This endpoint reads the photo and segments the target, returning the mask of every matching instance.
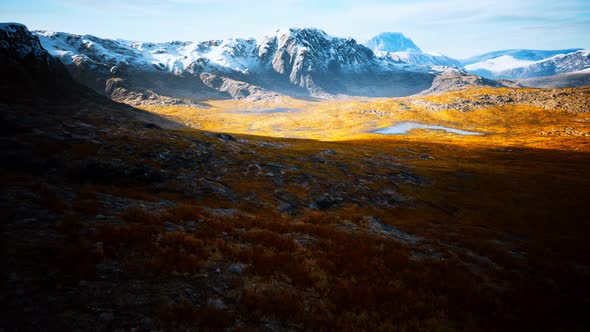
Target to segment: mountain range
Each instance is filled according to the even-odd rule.
[[[259,40],[251,39],[233,39],[198,42],[177,42],[159,43],[115,41],[87,35],[76,35],[63,33],[35,32],[44,48],[63,62],[76,79],[98,91],[117,97],[123,95],[140,100],[161,99],[160,96],[174,96],[173,103],[189,100],[197,100],[213,98],[262,99],[279,97],[284,95],[300,97],[322,97],[338,95],[399,96],[416,93],[429,88],[436,74],[430,69],[385,58],[376,57],[372,51],[350,38],[335,38],[318,29],[290,29],[280,30]]]
[[[566,49],[562,50],[545,51],[533,50],[509,50],[492,52],[479,56],[463,60],[462,63],[466,69],[475,74],[490,78],[499,78],[516,79],[542,77],[577,72],[590,68],[590,50],[576,49]]]
[[[177,41],[160,43],[105,39],[90,35],[79,35],[61,32],[35,31],[30,33],[25,26],[15,23],[4,23],[0,29],[5,36],[1,43],[10,43],[7,33],[22,45],[31,42],[40,49],[33,53],[47,58],[48,64],[58,58],[59,66],[64,65],[75,80],[113,99],[135,105],[150,104],[192,104],[209,99],[233,99],[266,100],[285,97],[310,98],[331,98],[345,96],[394,97],[456,89],[468,85],[502,86],[507,83],[493,80],[503,78],[510,79],[540,77],[581,71],[582,76],[590,65],[590,51],[579,49],[549,51],[519,50],[498,51],[459,61],[437,53],[423,51],[410,39],[400,33],[382,33],[363,44],[357,43],[354,39],[334,37],[317,28],[294,28],[276,31],[261,38],[213,40],[198,42]]]

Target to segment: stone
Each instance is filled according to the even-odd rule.
[[[208,304],[209,306],[219,310],[223,310],[226,309],[226,305],[225,304],[221,299],[217,298],[213,299],[214,298],[210,298],[208,301]]]
[[[146,317],[141,320],[141,325],[143,329],[149,330],[153,327],[153,323],[151,319],[148,317]]]
[[[231,273],[239,274],[243,273],[244,267],[245,267],[244,264],[239,263],[235,263],[235,264],[230,265],[228,269]]]
[[[99,315],[99,320],[103,321],[104,322],[110,322],[114,320],[114,314],[112,313],[104,312]]]

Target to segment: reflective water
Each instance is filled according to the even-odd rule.
[[[372,131],[375,133],[389,135],[398,135],[405,134],[414,129],[440,130],[442,130],[451,133],[462,135],[483,135],[483,133],[462,130],[436,125],[429,125],[416,122],[401,122],[392,126],[379,129]]]

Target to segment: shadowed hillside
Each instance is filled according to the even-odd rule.
[[[233,331],[238,330],[285,331],[587,331],[585,314],[590,298],[590,256],[587,249],[588,221],[585,201],[590,188],[589,88],[540,89],[472,88],[425,97],[315,101],[288,98],[272,102],[212,101],[197,105],[151,106],[143,110],[114,102],[72,81],[57,61],[36,47],[39,41],[19,25],[4,26],[0,51],[2,68],[0,109],[2,249],[1,298],[6,308],[0,312],[0,327],[6,331],[37,330]],[[405,135],[384,136],[367,131],[406,121],[481,132],[486,135],[461,136],[442,131],[414,130]]]

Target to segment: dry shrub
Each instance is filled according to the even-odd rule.
[[[235,230],[235,226],[232,221],[220,218],[216,219],[208,219],[199,223],[196,231],[195,236],[199,238],[204,240],[211,241],[216,239],[224,233],[231,233]]]
[[[99,200],[96,194],[97,193],[86,188],[79,191],[77,199],[73,202],[72,209],[78,213],[93,214],[97,214],[101,211],[101,207],[99,205]]]
[[[256,213],[255,217],[243,216],[239,216],[235,218],[234,223],[235,227],[246,229],[255,229],[255,228],[268,230],[277,233],[289,233],[292,229],[291,220],[280,215],[273,210],[273,212],[264,212]]]
[[[168,220],[175,222],[180,222],[193,221],[200,220],[204,215],[203,209],[200,205],[185,203],[181,203],[177,205],[168,209],[162,214],[162,218]]]
[[[201,267],[202,263],[208,256],[208,252],[203,241],[181,232],[172,232],[163,235],[158,239],[156,245],[152,259],[148,266],[148,270],[157,274],[164,274],[172,272],[183,273],[194,273]]]
[[[129,198],[138,200],[149,201],[158,201],[160,198],[155,194],[150,191],[154,190],[148,187],[136,186],[129,186],[107,185],[95,185],[96,191],[118,197]]]
[[[69,150],[75,158],[79,158],[90,157],[96,155],[99,147],[99,145],[90,143],[71,143],[70,146],[70,150]]]
[[[96,276],[96,266],[103,258],[102,253],[97,250],[98,249],[85,243],[79,242],[72,242],[63,247],[58,254],[58,263],[62,270],[66,271],[73,274],[82,279],[90,279]]]
[[[138,253],[148,254],[154,251],[154,242],[159,231],[154,227],[136,224],[130,224],[128,225],[106,225],[98,226],[94,240],[103,242],[105,254],[109,257],[116,258],[123,258],[131,254]]]
[[[74,238],[78,236],[80,232],[85,226],[81,220],[79,215],[73,214],[68,214],[63,217],[59,223],[57,223],[56,228],[59,232],[63,234],[69,238]]]
[[[210,306],[199,307],[193,306],[188,300],[184,299],[178,304],[171,304],[160,307],[157,314],[159,326],[165,330],[188,330],[209,331],[223,331],[232,326],[235,319],[232,314]]]
[[[240,239],[253,245],[262,245],[266,247],[272,248],[277,251],[294,251],[299,247],[291,238],[284,236],[279,235],[273,232],[264,229],[262,230],[249,230],[239,235]]]
[[[301,321],[304,316],[305,305],[303,297],[296,292],[290,289],[283,289],[278,287],[274,288],[268,288],[263,289],[247,288],[243,290],[240,306],[240,310],[245,316],[260,319],[265,318],[293,322]]]
[[[137,206],[130,206],[121,216],[123,220],[129,223],[137,223],[146,225],[155,224],[159,224],[161,221],[160,215],[146,211],[145,209]]]
[[[40,196],[42,206],[53,212],[61,214],[65,212],[69,209],[69,205],[67,201],[62,198],[54,189],[46,185],[38,187],[38,192]]]
[[[298,219],[298,221],[307,224],[321,225],[332,224],[337,220],[332,216],[325,212],[313,210],[306,210],[301,218]]]

